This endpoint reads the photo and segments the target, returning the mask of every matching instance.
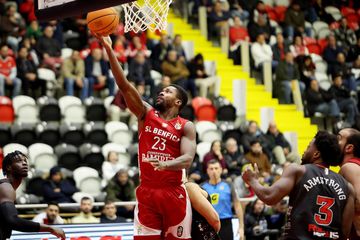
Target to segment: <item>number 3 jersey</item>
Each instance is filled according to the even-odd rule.
[[[182,184],[182,171],[168,171],[164,170],[160,171],[155,171],[153,166],[150,163],[144,162],[144,159],[158,159],[161,161],[170,161],[180,156],[180,147],[181,139],[184,134],[184,127],[187,121],[179,116],[173,119],[168,121],[161,118],[158,111],[152,109],[145,115],[144,125],[139,134],[139,156],[140,180],[141,184],[151,187],[172,186],[176,185],[177,186]]]
[[[349,192],[346,180],[341,176],[322,166],[313,164],[307,164],[305,173],[300,181],[295,186],[290,194],[289,206],[287,214],[287,221],[285,228],[283,239],[298,239],[302,240],[315,239],[338,239],[342,237],[342,217],[343,211],[347,202],[347,197]]]

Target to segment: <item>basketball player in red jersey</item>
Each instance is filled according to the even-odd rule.
[[[341,168],[339,173],[349,182],[353,185],[356,193],[355,210],[355,215],[353,220],[353,224],[351,232],[349,239],[353,240],[357,239],[360,240],[360,177],[359,179],[360,171],[360,133],[358,130],[350,128],[346,128],[339,131],[338,135],[337,135],[340,147],[342,150],[343,160],[341,164]]]
[[[191,239],[191,207],[185,187],[182,183],[182,170],[190,167],[196,150],[196,134],[194,124],[178,116],[179,112],[183,106],[187,104],[187,94],[184,89],[176,85],[165,87],[158,95],[154,108],[143,102],[137,90],[127,80],[119,64],[111,46],[111,38],[97,36],[106,50],[108,55],[112,71],[119,89],[122,93],[128,107],[136,116],[138,120],[139,138],[139,152],[140,184],[136,191],[137,202],[135,213],[134,240],[156,240]]]

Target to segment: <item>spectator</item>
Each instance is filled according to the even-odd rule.
[[[71,223],[77,224],[82,223],[99,223],[100,221],[98,218],[94,217],[92,213],[93,205],[93,201],[91,198],[87,197],[83,197],[81,200],[80,205],[80,213],[76,216],[71,219]]]
[[[11,86],[13,87],[12,92],[12,96],[14,97],[20,94],[21,90],[21,80],[15,76],[17,76],[17,68],[16,63],[14,59],[9,53],[9,47],[6,45],[2,45],[0,48],[0,96],[4,96],[5,94],[5,87],[7,86]]]
[[[137,54],[139,52],[143,53],[144,56],[147,57],[150,55],[148,50],[147,49],[146,45],[141,42],[141,40],[139,36],[134,36],[128,47],[128,54],[127,54],[129,59],[128,60],[130,64],[132,60]]]
[[[151,77],[151,67],[143,52],[138,52],[135,56],[135,58],[130,62],[129,67],[128,79],[133,82],[136,84],[134,85],[139,85],[141,83],[145,85],[150,87],[150,90],[151,96],[155,90],[154,81]]]
[[[80,97],[83,100],[89,97],[89,89],[93,87],[89,82],[89,79],[85,78],[85,65],[83,60],[80,55],[79,51],[75,50],[71,53],[73,54],[63,62],[61,72],[64,79],[65,87],[67,95],[74,96],[74,89],[80,89],[81,92]]]
[[[334,30],[336,38],[339,41],[346,52],[350,49],[351,45],[355,45],[356,43],[356,36],[354,30],[353,30],[350,28],[349,28],[346,17],[342,17],[340,21],[340,27]]]
[[[238,16],[234,16],[233,19],[234,20],[234,24],[230,27],[229,31],[230,49],[230,53],[231,57],[234,61],[235,64],[240,64],[240,46],[241,42],[250,40],[249,35],[247,29],[243,24]]]
[[[272,62],[273,53],[270,45],[268,45],[265,41],[265,35],[263,34],[259,34],[256,38],[256,42],[253,43],[251,47],[251,57],[253,58],[255,67],[256,69],[261,71],[262,73],[262,66],[264,62],[268,61]]]
[[[315,73],[316,67],[312,60],[311,56],[305,56],[301,62],[299,64],[300,80],[305,83],[306,88],[308,88],[311,80],[315,79]]]
[[[107,156],[107,161],[104,161],[102,165],[102,169],[103,179],[107,181],[110,181],[116,174],[120,169],[125,169],[129,166],[127,166],[119,161],[119,157],[117,153],[113,151],[109,151],[108,155]]]
[[[205,70],[204,61],[203,55],[200,53],[196,55],[195,56],[188,64],[188,68],[190,72],[190,74],[189,78],[194,79],[203,79],[208,77]]]
[[[247,184],[243,181],[241,174],[235,178],[233,182],[235,192],[238,199],[243,198],[249,198],[255,196],[255,194],[252,188]],[[248,163],[246,165],[245,163],[241,169],[241,172],[243,172],[246,168],[251,167],[252,169],[252,165]],[[242,205],[244,209],[248,202],[242,202]]]
[[[287,10],[285,14],[285,22],[287,35],[290,41],[292,41],[295,35],[304,35],[306,30],[305,29],[305,15],[303,11],[302,11],[298,2],[294,1],[293,1],[290,6]],[[307,35],[310,36],[310,32],[309,34],[307,30]]]
[[[245,158],[248,162],[252,164],[252,165],[257,164],[259,171],[260,175],[264,180],[265,182],[270,183],[271,181],[271,164],[268,157],[264,152],[263,154],[263,149],[259,141],[255,140],[250,143],[250,150],[246,155],[245,153]]]
[[[328,44],[324,50],[323,53],[323,58],[328,64],[328,70],[332,69],[333,67],[336,63],[336,61],[338,53],[342,52],[342,53],[344,52],[343,48],[338,46],[337,43],[336,39],[334,35],[330,35],[328,38]]]
[[[102,211],[102,214],[100,218],[100,223],[121,223],[126,222],[126,219],[122,217],[117,216],[116,214],[117,210],[115,205],[114,202],[110,201],[106,201],[104,207]]]
[[[309,52],[303,41],[303,40],[302,36],[297,36],[294,38],[294,42],[293,45],[289,46],[291,47],[289,48],[294,57],[295,58],[300,62],[304,57],[305,56],[309,55]]]
[[[224,11],[222,8],[221,2],[220,1],[216,1],[213,6],[213,8],[208,17],[210,25],[209,26],[210,36],[214,37],[219,40],[220,36],[225,36],[226,32],[226,28],[228,25],[228,19],[230,18],[230,14],[228,11]]]
[[[38,67],[40,62],[39,59],[39,57],[35,48],[35,45],[32,44],[30,38],[24,37],[26,38],[23,38],[20,44],[21,46],[26,47],[29,53],[30,57],[34,63],[36,67]]]
[[[221,165],[218,161],[214,159],[209,162],[207,166],[207,174],[210,180],[206,182],[201,187],[210,194],[211,203],[219,215],[221,224],[221,228],[219,234],[221,239],[232,240],[234,235],[233,230],[232,219],[233,217],[232,206],[233,204],[239,223],[239,228],[237,232],[241,239],[244,235],[244,228],[243,221],[244,217],[243,212],[240,201],[237,198],[233,186],[228,182],[222,180],[221,177],[222,169]]]
[[[135,186],[133,182],[129,177],[127,171],[128,170],[122,169],[117,172],[117,173],[109,182],[105,189],[107,195],[106,196],[106,200],[109,200],[114,202],[118,202],[135,201]],[[133,218],[133,215],[134,205],[127,205],[119,207],[118,208],[118,215],[121,216],[128,218]]]
[[[26,27],[25,22],[21,15],[17,12],[17,8],[16,4],[8,4],[6,7],[6,14],[0,16],[0,30],[1,42],[8,44],[14,52],[18,52],[18,45],[22,36],[24,35],[25,25]]]
[[[160,40],[158,44],[154,46],[154,47],[152,50],[150,58],[151,58],[151,62],[153,69],[159,72],[162,72],[162,70],[161,66],[163,61],[166,60],[167,53],[171,50],[171,45],[169,44],[168,35],[164,34],[162,34]]]
[[[29,38],[31,40],[31,44],[34,45],[35,45],[37,40],[42,36],[42,32],[39,26],[39,25],[38,21],[34,20],[29,25],[26,30],[25,37]]]
[[[171,80],[171,83],[174,83],[182,87],[187,90],[191,93],[192,97],[196,97],[196,88],[194,80],[189,79],[190,73],[187,67],[184,62],[179,59],[175,50],[170,50],[168,53],[167,58],[162,64],[162,70],[163,74],[169,76]]]
[[[176,51],[178,56],[181,61],[186,62],[186,54],[184,49],[182,45],[182,38],[180,34],[176,34],[174,37],[172,47],[172,49]]]
[[[277,203],[273,206],[265,211],[266,218],[268,226],[268,229],[273,229],[278,231],[277,237],[281,236],[286,222],[286,215],[288,208],[288,204],[287,200],[283,199]],[[273,237],[269,238],[274,240],[279,238]]]
[[[47,202],[68,203],[69,203],[73,202],[72,197],[73,194],[78,191],[74,185],[68,180],[63,178],[61,171],[61,167],[56,166],[50,169],[50,173],[48,181],[45,182],[43,186],[44,196],[44,200]]]
[[[86,57],[85,62],[85,76],[89,81],[89,85],[92,86],[93,84],[103,88],[107,86],[109,90],[109,95],[113,96],[114,95],[115,85],[113,78],[110,77],[109,72],[109,68],[108,63],[104,60],[102,51],[100,48],[96,48],[94,49],[93,49],[90,55]],[[89,96],[92,96],[93,89],[89,87]]]
[[[269,143],[267,141],[266,137],[261,131],[258,127],[257,122],[255,121],[249,121],[248,126],[245,133],[242,136],[240,142],[241,140],[241,144],[244,148],[244,152],[246,153],[250,151],[250,143],[255,140],[258,140],[264,148],[264,149],[268,156],[272,155],[270,154],[271,150],[269,149],[267,149],[269,145]]]
[[[41,90],[41,96],[45,96],[46,94],[46,81],[44,80],[39,79],[37,75],[37,68],[31,56],[28,51],[28,50],[25,46],[21,46],[19,50],[17,59],[16,60],[17,73],[17,77],[21,79],[23,91],[24,96],[25,95],[29,95],[29,91],[31,90],[31,95],[35,100],[36,98],[36,93],[35,91],[40,88]]]
[[[59,214],[60,210],[59,205],[55,202],[51,202],[47,204],[49,205],[48,206],[45,211],[36,215],[32,220],[32,221],[37,222],[43,224],[51,225],[56,224],[64,224],[64,221]]]
[[[46,26],[43,32],[43,36],[40,37],[36,44],[36,49],[38,52],[43,65],[50,68],[55,71],[56,71],[62,62],[61,55],[61,45],[54,37],[53,39],[54,34],[54,30],[52,26],[48,25],[49,26]]]
[[[350,91],[343,85],[342,76],[339,74],[333,76],[333,83],[329,90],[329,91],[333,93],[338,104],[339,108],[341,112],[345,112],[347,116],[346,121],[349,125],[349,127],[351,127],[355,124],[356,120],[356,116],[358,115],[358,111],[354,99],[351,98]]]
[[[297,64],[294,62],[294,58],[291,52],[287,52],[285,56],[285,60],[279,63],[279,64],[276,70],[276,75],[275,88],[279,91],[278,94],[279,99],[280,103],[290,104],[292,102],[291,99],[292,90],[291,83],[292,80],[296,80],[299,84],[299,86],[301,94],[303,94],[305,89],[305,84],[302,82],[298,80],[300,80],[300,76]]]
[[[229,0],[230,10],[231,16],[234,18],[238,18],[242,21],[247,21],[249,17],[250,14],[249,13],[245,8],[244,10],[244,1],[240,0]]]
[[[158,93],[161,92],[162,89],[170,85],[171,84],[171,80],[169,76],[163,75],[161,79],[161,81],[156,87],[156,89],[153,96],[153,102],[155,102],[157,97]]]
[[[272,44],[273,60],[274,63],[275,61],[275,68],[278,64],[278,63],[284,60],[285,60],[285,55],[288,51],[289,53],[289,46],[285,40],[284,42],[284,38],[282,34],[283,33],[277,33],[276,36],[276,42],[273,46]]]
[[[355,45],[351,45],[350,48],[348,52],[347,58],[347,62],[351,62],[355,61],[358,57],[359,55],[360,57],[360,35],[357,40],[357,43]]]
[[[288,162],[292,162],[300,164],[301,163],[300,156],[296,153],[292,151],[290,143],[286,140],[282,132],[279,131],[275,122],[270,122],[266,136],[270,145],[270,147],[275,158],[278,164],[284,165],[286,161]]]
[[[251,29],[251,31],[249,31],[250,39],[253,42],[257,40],[257,36],[260,34],[263,34],[266,41],[269,41],[270,37],[272,33],[272,30],[268,21],[265,15],[259,15],[256,22],[248,24],[248,29]]]
[[[265,209],[265,204],[259,199],[257,199],[249,205],[249,209],[246,213],[244,223],[245,221],[245,235],[247,239],[260,240],[264,239],[267,235],[267,222],[264,211]]]
[[[306,94],[307,108],[311,117],[315,112],[319,112],[321,113],[326,117],[332,117],[336,119],[340,118],[340,110],[338,105],[332,93],[329,92],[319,87],[318,82],[316,79],[312,80],[311,80],[309,89],[307,90]]]
[[[354,77],[351,72],[351,68],[347,65],[346,60],[344,53],[340,52],[337,55],[336,61],[333,65],[332,68],[330,68],[328,72],[332,75],[342,75],[343,81],[344,81],[344,85],[351,91],[356,92],[356,82]]]
[[[225,152],[224,157],[226,164],[227,168],[229,172],[228,174],[233,178],[237,176],[241,175],[241,169],[245,161],[244,157],[238,146],[237,141],[233,138],[228,138],[225,144]]]
[[[125,44],[126,40],[124,36],[120,35],[118,35],[114,43],[114,51],[117,58],[119,62],[123,67],[126,62],[127,64],[127,54]]]
[[[221,143],[221,141],[217,140],[216,140],[212,142],[211,147],[209,152],[205,154],[204,158],[202,162],[203,168],[203,173],[206,173],[207,167],[208,169],[208,164],[211,160],[215,159],[216,160],[221,164],[222,170],[223,170],[222,175],[227,175],[228,171],[225,160],[223,154]]]
[[[353,74],[356,81],[357,86],[359,86],[360,84],[360,54],[356,60],[355,60],[351,69],[351,73]]]

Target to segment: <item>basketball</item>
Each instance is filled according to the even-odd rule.
[[[90,30],[103,36],[106,36],[112,34],[116,29],[119,23],[119,16],[115,9],[111,7],[112,8],[107,8],[96,11],[90,12],[87,15],[87,24]]]

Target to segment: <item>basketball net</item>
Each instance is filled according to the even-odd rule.
[[[172,0],[139,0],[132,2],[122,4],[125,14],[125,32],[133,31],[135,32],[144,31],[148,29],[154,32],[157,30],[161,31],[166,29],[167,25],[167,19],[170,3],[171,5]]]

